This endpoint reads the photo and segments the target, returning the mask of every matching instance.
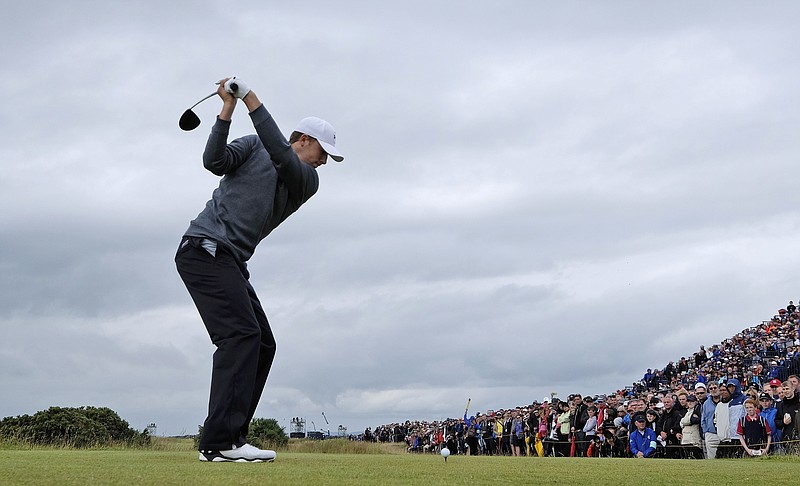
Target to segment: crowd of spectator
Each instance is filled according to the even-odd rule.
[[[554,396],[528,404],[440,421],[408,421],[369,428],[354,439],[384,442],[404,442],[409,452],[438,452],[446,446],[452,454],[530,456],[569,456],[662,458],[718,458],[793,453],[800,451],[800,310],[791,302],[771,318],[708,348],[701,346],[690,358],[682,357],[661,368],[647,369],[640,380],[622,389],[603,395],[585,395],[574,393],[562,400]]]

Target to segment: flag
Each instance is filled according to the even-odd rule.
[[[542,441],[537,437],[534,444],[534,448],[538,456],[539,457],[543,457],[544,453],[544,449]]]

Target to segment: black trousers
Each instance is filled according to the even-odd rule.
[[[215,257],[200,246],[200,239],[184,237],[175,258],[177,269],[201,316],[212,342],[218,348],[214,352],[208,413],[199,445],[201,450],[227,450],[245,444],[249,427],[265,385],[275,354],[275,341],[267,318],[253,288],[248,281],[249,275],[245,267],[238,264],[234,257],[218,244]]]

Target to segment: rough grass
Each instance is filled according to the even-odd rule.
[[[284,451],[289,452],[313,453],[336,454],[406,454],[406,446],[402,443],[397,444],[393,443],[375,443],[351,441],[346,439],[312,440],[302,439],[290,439],[289,445]]]
[[[200,463],[191,442],[162,439],[150,449],[63,449],[43,448],[5,449],[0,460],[0,484],[70,485],[101,484],[155,484],[160,485],[183,484],[200,485],[209,484],[422,484],[429,485],[536,484],[643,484],[651,485],[673,484],[745,484],[796,485],[800,476],[800,457],[775,457],[704,461],[577,458],[481,457],[451,456],[446,463],[439,455],[397,453],[397,448],[379,449],[377,453],[279,452],[276,462],[257,464],[222,463]],[[336,441],[322,441],[331,443],[331,450],[337,445]],[[307,447],[301,443],[296,449]]]

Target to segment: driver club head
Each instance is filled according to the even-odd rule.
[[[179,121],[179,126],[182,130],[187,131],[193,130],[199,126],[201,122],[199,117],[191,110],[196,106],[202,102],[216,95],[218,93],[214,92],[206,96],[196,103],[191,107],[184,112]]]
[[[195,129],[201,124],[201,120],[199,118],[191,109],[187,109],[180,118],[179,122],[179,126],[182,130],[186,131],[190,131]]]

